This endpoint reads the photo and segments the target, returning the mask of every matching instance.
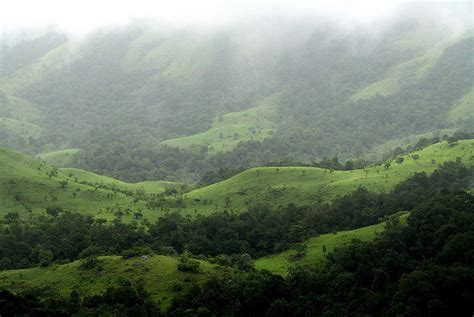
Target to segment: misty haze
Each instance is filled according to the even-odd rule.
[[[37,2],[23,0],[0,3],[0,316],[470,316],[474,313],[474,2],[342,1],[216,1],[112,1],[73,3],[51,0]]]

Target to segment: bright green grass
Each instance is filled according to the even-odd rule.
[[[104,292],[108,286],[116,286],[121,279],[127,279],[131,281],[142,279],[145,283],[145,287],[151,294],[153,298],[166,307],[170,304],[173,296],[173,286],[177,284],[184,284],[194,280],[198,281],[202,280],[211,273],[216,270],[216,266],[201,260],[201,273],[189,273],[177,271],[177,258],[166,256],[153,256],[146,259],[139,258],[123,259],[118,256],[104,256],[98,258],[102,261],[103,270],[83,270],[79,268],[81,261],[76,261],[68,264],[17,270],[11,270],[0,272],[0,287],[15,292],[31,288],[51,288],[57,291],[62,296],[69,297],[72,290],[77,289],[82,295],[89,294],[98,294]]]
[[[385,222],[353,230],[346,231],[342,231],[335,233],[324,234],[317,237],[313,237],[305,241],[307,247],[305,256],[297,260],[292,260],[292,256],[296,254],[296,250],[289,250],[276,254],[261,258],[256,260],[255,265],[256,269],[265,269],[284,276],[287,275],[289,268],[296,265],[315,265],[323,262],[325,258],[325,254],[323,251],[323,246],[326,246],[326,254],[332,251],[336,248],[341,247],[351,242],[351,240],[356,239],[363,241],[369,241],[374,239],[378,233],[384,231]],[[407,213],[401,216],[402,223],[405,222],[409,214]]]
[[[274,206],[290,204],[305,205],[320,201],[328,201],[339,195],[350,193],[358,187],[363,186],[372,191],[389,191],[402,181],[406,179],[416,172],[423,172],[431,173],[437,166],[445,161],[455,160],[459,156],[465,165],[474,166],[474,140],[462,140],[451,146],[446,142],[437,143],[417,152],[403,156],[405,160],[402,164],[398,164],[393,161],[387,170],[382,166],[375,166],[364,169],[349,171],[331,171],[322,168],[308,167],[263,167],[250,169],[224,181],[191,191],[184,196],[186,207],[181,209],[181,212],[193,215],[198,214],[209,214],[216,211],[225,209],[238,212],[244,211],[251,205],[261,202],[266,202]],[[412,154],[420,155],[418,161],[412,158]],[[226,196],[230,201],[229,207],[226,207]]]
[[[358,100],[369,99],[379,94],[383,96],[389,96],[399,91],[402,87],[410,85],[420,80],[426,76],[429,71],[434,65],[443,52],[445,47],[440,47],[430,51],[427,53],[415,59],[405,62],[394,67],[389,71],[385,78],[366,87],[352,96],[352,100],[356,101]]]
[[[35,124],[24,121],[21,121],[9,118],[0,118],[0,126],[2,126],[11,132],[26,139],[31,138],[35,139],[39,137],[42,131],[42,128]]]
[[[120,209],[125,213],[124,220],[129,221],[133,219],[133,212],[141,210],[145,218],[154,221],[160,216],[160,212],[147,209],[143,201],[134,201],[134,197],[127,196],[121,193],[84,184],[80,184],[60,170],[56,177],[48,177],[47,173],[52,170],[51,166],[43,165],[40,159],[36,159],[12,150],[0,148],[0,219],[8,212],[15,211],[25,217],[30,211],[34,213],[43,213],[46,207],[59,206],[65,210],[93,215],[99,218],[114,219],[114,211]],[[147,184],[142,186],[149,189],[158,190],[159,186]],[[69,181],[63,189],[62,181]]]
[[[72,148],[70,149],[65,149],[56,151],[48,152],[43,153],[39,155],[40,158],[45,161],[49,164],[54,165],[57,167],[67,167],[72,166],[74,158],[74,155],[78,153],[81,150]]]
[[[274,108],[275,95],[264,99],[255,107],[243,111],[228,113],[214,119],[211,129],[201,133],[190,136],[167,140],[162,143],[176,147],[187,148],[195,146],[208,146],[209,152],[212,153],[223,152],[232,150],[239,142],[252,140],[256,140],[260,141],[272,135],[275,131],[275,126],[273,122],[275,117],[275,106]]]
[[[110,177],[100,175],[86,171],[81,169],[73,168],[61,168],[60,171],[65,175],[75,180],[77,178],[78,182],[84,181],[89,183],[106,185],[114,187],[120,190],[123,190],[136,192],[138,190],[144,191],[148,194],[152,194],[163,193],[167,188],[174,189],[178,189],[181,187],[187,185],[180,183],[176,182],[162,181],[147,181],[135,183],[126,183]]]

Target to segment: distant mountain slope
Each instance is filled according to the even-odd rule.
[[[401,89],[407,86],[415,84],[422,80],[435,65],[438,59],[442,54],[446,46],[438,47],[421,56],[409,61],[406,61],[392,68],[385,77],[385,78],[369,85],[350,98],[355,101],[363,99],[369,99],[374,97],[378,94],[383,96],[387,96],[395,94]]]
[[[5,54],[0,61],[9,64],[9,70],[0,75],[0,144],[35,154],[67,148],[77,148],[82,150],[72,162],[73,166],[129,181],[160,179],[196,181],[208,170],[229,167],[249,168],[283,160],[308,163],[325,157],[358,158],[378,146],[417,135],[462,129],[472,131],[472,103],[466,102],[474,81],[473,60],[474,42],[473,33],[453,32],[439,20],[428,15],[423,17],[405,16],[385,24],[382,29],[360,24],[348,29],[329,21],[279,19],[275,21],[251,21],[216,29],[176,27],[143,22],[98,31],[79,39],[68,39],[58,34],[24,40],[9,48],[9,52],[38,48],[34,53],[15,63]],[[29,134],[18,127],[27,125]]]

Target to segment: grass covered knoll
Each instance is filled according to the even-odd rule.
[[[122,211],[125,219],[132,220],[134,211],[140,210],[145,218],[152,220],[158,218],[160,212],[148,210],[145,202],[131,195],[124,194],[120,190],[129,190],[134,192],[138,189],[143,189],[151,193],[158,193],[164,191],[165,183],[147,182],[139,185],[125,183],[91,173],[74,170],[78,176],[88,175],[84,183],[80,177],[77,179],[54,167],[45,164],[38,158],[34,158],[16,151],[0,147],[0,218],[9,212],[17,212],[25,217],[29,212],[42,213],[49,207],[60,207],[65,210],[89,214],[106,219],[113,219],[115,211]],[[116,184],[117,191],[111,186],[102,187],[95,184],[102,184],[109,185]]]
[[[299,257],[297,250],[289,250],[276,254],[260,258],[256,260],[255,265],[256,269],[265,269],[277,274],[285,276],[288,274],[288,269],[296,265],[314,265],[323,262],[326,254],[330,253],[336,248],[342,247],[355,239],[363,241],[369,241],[374,239],[378,233],[384,231],[385,227],[385,221],[377,224],[360,228],[354,230],[342,231],[333,233],[323,234],[319,236],[310,238],[304,242],[306,249],[303,256]],[[409,213],[404,213],[399,217],[402,223],[406,222]]]
[[[390,191],[399,183],[417,172],[425,172],[429,174],[440,164],[446,161],[460,160],[467,166],[474,166],[474,140],[461,140],[454,143],[442,142],[429,146],[421,150],[400,156],[385,165],[374,166],[363,169],[339,171],[313,167],[262,167],[250,169],[226,180],[194,190],[184,195],[186,205],[181,210],[192,215],[200,213],[209,214],[215,211],[224,209],[240,212],[257,203],[265,202],[274,206],[291,204],[308,205],[317,202],[330,200],[353,191],[361,185],[371,191]]]
[[[81,149],[69,148],[71,149],[66,149],[49,152],[46,152],[39,155],[40,158],[45,161],[49,164],[55,165],[57,167],[68,167],[72,166],[74,155],[78,153]]]
[[[56,292],[61,296],[68,298],[72,290],[76,290],[83,296],[87,294],[91,295],[103,293],[108,286],[117,286],[122,280],[137,281],[141,279],[145,284],[145,289],[150,292],[152,297],[165,307],[170,304],[173,296],[174,289],[191,281],[204,280],[207,275],[214,271],[216,266],[204,261],[200,261],[200,273],[181,272],[177,269],[178,257],[156,255],[124,259],[120,256],[102,256],[97,258],[98,262],[94,267],[87,269],[80,267],[84,260],[79,260],[66,264],[15,270],[0,271],[0,288],[6,289],[16,293],[34,288]]]

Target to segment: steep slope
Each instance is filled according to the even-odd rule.
[[[276,206],[292,203],[298,205],[310,204],[320,201],[328,201],[338,195],[349,193],[358,187],[363,186],[372,191],[387,191],[416,172],[425,172],[429,174],[440,164],[446,161],[459,159],[468,166],[474,165],[474,140],[463,140],[453,144],[443,142],[432,145],[422,150],[400,156],[404,160],[401,164],[393,160],[388,168],[384,166],[374,166],[363,169],[348,171],[333,171],[321,168],[311,167],[264,167],[250,169],[231,178],[205,187],[194,190],[184,195],[185,207],[180,210],[193,215],[198,213],[207,214],[217,210],[227,209],[233,211],[242,211],[252,205],[264,202]]]

